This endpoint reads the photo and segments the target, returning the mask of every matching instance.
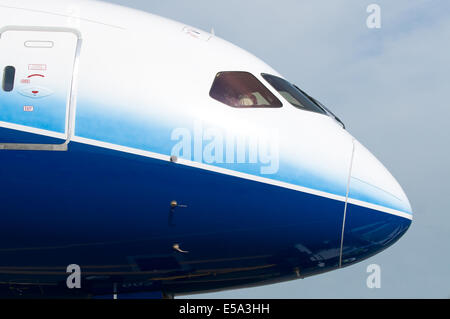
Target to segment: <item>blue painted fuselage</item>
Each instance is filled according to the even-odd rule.
[[[298,277],[304,277],[338,268],[340,259],[345,266],[373,255],[394,243],[408,229],[411,220],[348,203],[341,258],[341,241],[345,202],[183,165],[75,142],[70,142],[67,152],[29,151],[1,151],[0,222],[0,281],[14,287],[24,283],[43,291],[62,296],[81,294],[111,294],[115,288],[122,292],[130,292],[154,290],[170,293],[182,293],[277,282]],[[51,143],[53,139],[7,129],[0,129],[0,138],[11,142],[24,140]],[[77,263],[81,267],[83,282],[81,290],[70,290],[65,286],[66,266]],[[173,200],[177,200],[178,207],[170,207]],[[184,252],[174,249],[175,243]]]

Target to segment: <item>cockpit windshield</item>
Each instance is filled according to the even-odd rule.
[[[216,76],[213,84],[210,90],[210,96],[219,101],[230,106],[238,108],[277,108],[282,107],[282,104],[278,98],[253,75],[251,73],[239,71],[228,71],[224,72],[219,72]]]
[[[293,85],[287,81],[279,77],[273,75],[265,74],[261,74],[264,79],[276,90],[291,104],[296,107],[300,109],[314,112],[323,114],[327,114],[326,111],[312,101],[298,89]]]
[[[299,88],[298,86],[294,85],[294,87],[298,89],[302,94],[306,96],[314,103],[318,106],[325,110],[328,115],[332,117],[338,122],[341,124],[344,129],[346,128],[344,123],[341,121],[339,117],[338,117],[329,109],[319,101],[316,99],[312,97]]]

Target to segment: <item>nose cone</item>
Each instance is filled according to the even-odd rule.
[[[348,188],[348,198],[343,242],[342,263],[346,264],[361,260],[371,256],[393,244],[406,232],[412,222],[412,210],[409,201],[400,185],[392,175],[365,147],[355,140],[351,172]]]
[[[408,199],[400,185],[392,175],[374,155],[355,139],[354,144],[353,161],[351,171],[351,175],[349,187],[349,196],[355,203],[359,201],[374,205],[381,206],[377,208],[384,210],[392,210],[399,214],[412,218],[412,210]]]

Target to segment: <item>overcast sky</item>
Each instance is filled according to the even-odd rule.
[[[410,229],[400,241],[385,251],[359,264],[314,277],[268,286],[192,296],[206,298],[450,298],[450,213],[448,201],[450,193],[450,105],[448,96],[450,92],[450,2],[446,0],[385,0],[375,1],[353,0],[226,0],[107,0],[170,18],[209,31],[213,28],[217,35],[253,53],[329,107],[345,122],[348,131],[372,151],[400,182],[410,200],[414,213],[414,220]],[[370,29],[366,27],[367,6],[373,2],[381,6],[381,29]],[[366,267],[374,263],[381,266],[381,289],[369,289],[366,285]]]

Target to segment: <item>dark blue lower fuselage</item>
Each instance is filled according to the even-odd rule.
[[[120,293],[154,290],[170,293],[186,293],[281,281],[328,271],[339,267],[344,208],[345,202],[169,162],[79,143],[71,142],[67,152],[37,151],[0,151],[0,204],[0,280],[3,288],[1,292],[19,290],[26,285],[34,294],[47,293],[67,297],[79,294],[111,294],[114,288]],[[408,229],[411,220],[350,204],[348,204],[342,252],[343,266],[368,257],[391,245]],[[66,268],[70,264],[80,265],[82,273],[82,289],[69,290],[65,285]],[[55,142],[50,139],[0,128],[0,137],[11,142],[23,140],[39,142]],[[180,206],[172,208],[170,204],[175,200]],[[174,244],[188,253],[174,250]]]

